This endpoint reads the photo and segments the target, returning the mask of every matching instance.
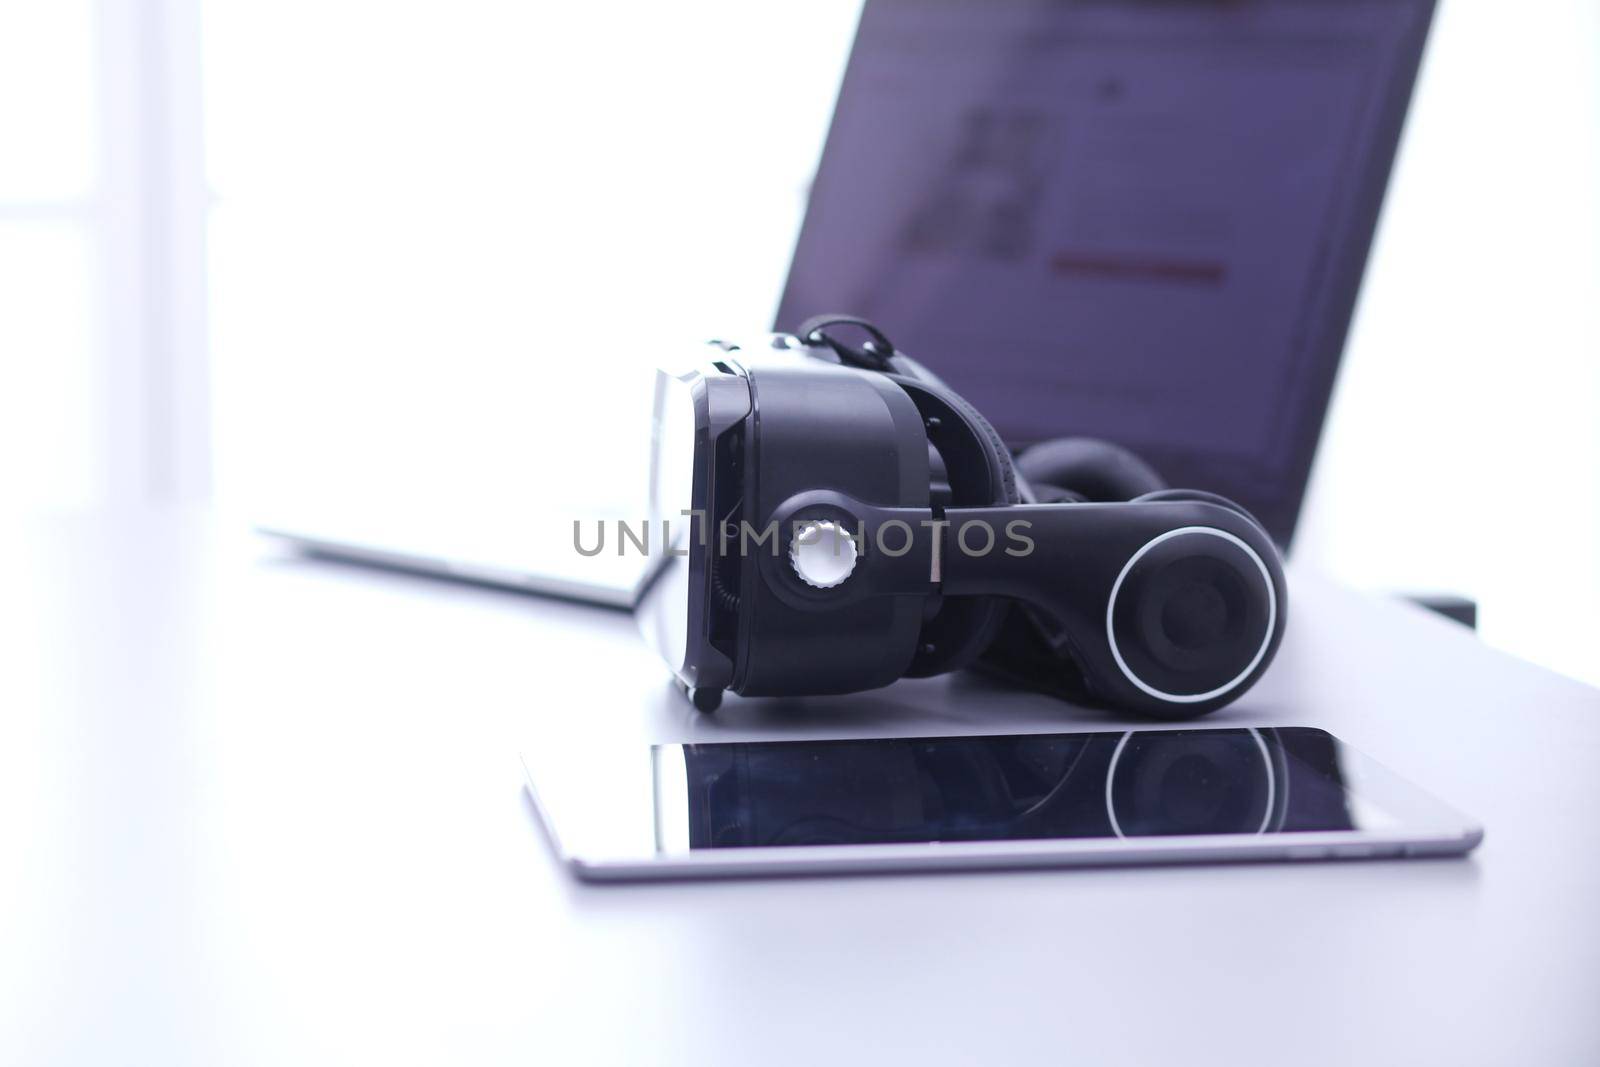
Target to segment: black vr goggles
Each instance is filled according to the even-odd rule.
[[[640,607],[641,625],[698,708],[713,711],[725,689],[750,696],[839,694],[974,665],[1064,697],[1170,718],[1190,718],[1222,706],[1249,689],[1269,665],[1284,630],[1286,593],[1279,554],[1263,528],[1242,507],[1211,493],[1167,488],[1148,465],[1122,448],[1089,439],[1064,439],[1033,446],[1015,461],[983,416],[869,324],[849,317],[826,316],[750,345],[714,342],[703,365],[683,374],[658,374],[652,462],[652,514],[672,555]],[[854,347],[837,336],[848,324],[872,339]]]

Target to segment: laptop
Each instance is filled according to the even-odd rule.
[[[866,0],[776,315],[776,329],[790,331],[815,312],[840,311],[869,317],[982,410],[1014,449],[1068,434],[1108,438],[1142,454],[1174,485],[1215,490],[1248,506],[1285,548],[1294,531],[1433,10],[1433,0],[1233,0],[935,3],[924,0]],[[312,516],[268,524],[272,531],[313,552],[628,607],[638,598],[656,561],[637,553],[585,557],[574,551],[567,526],[538,511],[487,518],[498,503],[488,499],[403,520],[390,515]]]
[[[883,324],[893,340],[970,400],[1014,448],[1067,434],[1108,438],[1145,456],[1172,485],[1216,491],[1247,506],[1285,548],[1292,538],[1431,16],[1433,0],[1239,0],[1229,2],[929,3],[918,0],[867,0],[776,322],[788,330],[816,311],[849,311]]]

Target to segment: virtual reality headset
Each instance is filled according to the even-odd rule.
[[[658,373],[654,408],[651,509],[669,557],[638,609],[641,627],[697,708],[714,711],[726,690],[747,696],[799,696],[848,693],[973,666],[1064,697],[1165,718],[1190,718],[1224,705],[1248,690],[1268,667],[1284,633],[1286,592],[1279,553],[1259,522],[1233,502],[1203,491],[1171,489],[1137,456],[1109,443],[1078,438],[1045,442],[1014,458],[984,416],[870,324],[843,315],[811,319],[796,335],[776,334],[745,343],[711,342],[691,369]],[[855,328],[869,339],[857,347],[839,338]]]

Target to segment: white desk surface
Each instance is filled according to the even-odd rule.
[[[1600,1052],[1600,692],[1483,648],[1468,630],[1294,574],[1288,640],[1262,685],[1209,722],[1325,726],[1485,822],[1488,838],[1471,859],[885,876],[598,887],[577,884],[556,865],[523,792],[517,748],[545,727],[663,738],[1097,728],[1114,719],[967,679],[904,684],[872,695],[807,702],[731,702],[716,719],[699,719],[676,699],[625,614],[291,558],[196,515],[139,514],[8,527],[0,535],[0,1062],[9,1064],[558,1063],[1598,1063]]]

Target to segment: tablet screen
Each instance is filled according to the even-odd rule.
[[[671,745],[654,750],[661,852],[720,848],[1218,834],[1251,834],[1368,829],[1397,820],[1366,802],[1353,803],[1342,776],[1338,741],[1316,728],[1163,730],[1131,732]]]

